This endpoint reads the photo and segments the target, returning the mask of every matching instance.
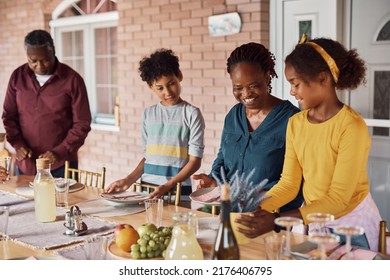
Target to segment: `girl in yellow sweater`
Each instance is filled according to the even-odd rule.
[[[377,249],[379,223],[381,219],[378,209],[369,192],[369,181],[366,169],[371,139],[366,125],[362,117],[350,107],[342,103],[336,95],[336,89],[356,89],[365,79],[365,64],[355,50],[347,50],[339,43],[330,39],[318,38],[307,42],[305,37],[286,58],[285,77],[291,85],[290,94],[297,99],[302,110],[290,118],[287,129],[285,158],[281,180],[265,195],[272,197],[263,203],[258,211],[250,215],[243,216],[237,221],[252,228],[248,230],[239,229],[249,237],[254,237],[274,229],[274,219],[279,208],[289,202],[297,195],[302,179],[303,185],[304,205],[298,209],[282,213],[281,215],[301,218],[307,224],[307,214],[316,212],[329,213],[335,215],[335,221],[325,224],[329,229],[337,225],[356,225],[364,228],[365,234],[352,239],[352,244],[367,248]]]

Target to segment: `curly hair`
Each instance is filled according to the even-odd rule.
[[[269,51],[266,47],[261,44],[253,42],[249,42],[251,43],[244,44],[238,47],[232,52],[227,60],[227,72],[230,74],[233,68],[236,64],[245,63],[251,64],[258,67],[266,74],[269,70],[270,75],[270,79],[268,85],[268,91],[271,92],[272,90],[271,82],[274,77],[278,77],[275,70],[275,58],[274,54]]]
[[[360,58],[356,50],[357,49],[348,50],[340,43],[331,39],[323,38],[317,38],[310,41],[315,43],[322,47],[335,61],[340,71],[337,83],[334,85],[338,89],[355,89],[361,84],[366,82],[365,78],[366,70],[365,62]],[[324,59],[311,45],[303,43],[296,45],[295,49],[285,58],[285,63],[290,64],[301,77],[303,81],[308,82],[316,79],[321,72],[327,72],[331,75],[330,70],[328,65]]]
[[[147,83],[150,87],[156,79],[157,80],[163,76],[167,76],[171,75],[180,76],[179,59],[172,50],[168,49],[158,49],[148,57],[144,57],[139,63],[139,69],[141,79]]]

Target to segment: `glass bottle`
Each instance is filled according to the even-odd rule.
[[[230,212],[231,208],[230,197],[230,184],[223,184],[221,187],[221,222],[218,230],[214,247],[212,259],[217,260],[239,260],[240,258],[238,242],[237,241],[232,228],[230,220]]]
[[[34,180],[34,192],[35,214],[36,220],[39,222],[51,222],[56,220],[56,207],[55,186],[55,182],[50,172],[50,163],[49,159],[45,158],[41,158],[36,160],[37,173]]]
[[[203,252],[196,238],[194,227],[191,214],[185,213],[176,212],[173,216],[174,223],[171,240],[166,249],[164,257],[167,260],[203,260],[204,258]]]

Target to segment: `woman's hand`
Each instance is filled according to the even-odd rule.
[[[217,184],[215,180],[204,173],[199,173],[201,174],[196,174],[192,175],[192,178],[195,180],[199,180],[199,184],[197,185],[197,189],[200,189],[210,187],[217,187]]]
[[[235,221],[240,224],[249,227],[246,229],[239,227],[238,226],[237,230],[242,233],[246,236],[250,238],[254,238],[261,235],[273,230],[275,226],[274,222],[275,216],[274,214],[259,208],[255,212],[248,214],[241,214]]]
[[[116,181],[110,184],[105,190],[105,192],[110,193],[122,192],[128,189],[133,183],[128,181],[126,178],[124,178]]]

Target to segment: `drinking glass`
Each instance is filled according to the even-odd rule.
[[[364,229],[362,227],[356,226],[350,226],[346,225],[348,226],[337,226],[333,228],[334,232],[341,235],[345,235],[346,237],[346,243],[344,255],[344,259],[350,259],[351,249],[351,237],[354,235],[361,235],[364,233]]]
[[[94,235],[89,237],[84,240],[84,248],[85,256],[87,260],[105,260],[106,258],[107,251],[108,245],[108,238],[105,236]]]
[[[338,243],[340,239],[338,235],[332,234],[328,232],[322,233],[324,232],[316,232],[309,235],[309,241],[316,243],[317,243],[318,247],[319,247],[320,257],[321,260],[325,260],[327,259],[326,250],[326,246],[327,244],[331,244]]]
[[[284,252],[283,259],[293,259],[291,255],[291,239],[290,232],[293,226],[295,226],[299,225],[303,223],[303,220],[298,218],[286,216],[284,217],[279,217],[275,219],[275,224],[286,228],[286,247]]]
[[[147,223],[151,223],[155,225],[158,227],[162,226],[163,203],[163,199],[148,199],[144,201],[147,219]]]
[[[325,225],[326,222],[333,221],[334,219],[334,215],[327,213],[311,213],[307,215],[307,220],[313,223],[314,233],[320,233],[324,234],[329,232]]]

